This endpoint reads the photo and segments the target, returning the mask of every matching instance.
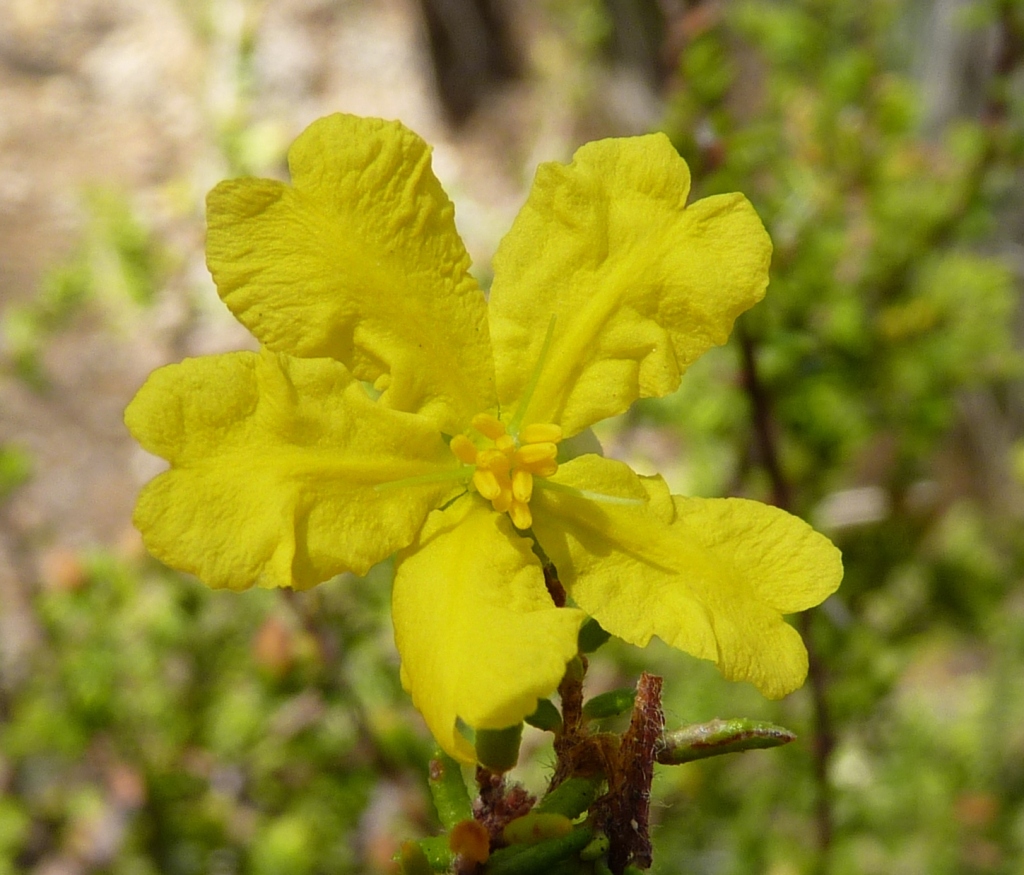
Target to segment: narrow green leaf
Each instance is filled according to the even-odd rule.
[[[610,847],[610,840],[608,835],[602,832],[598,832],[591,841],[580,853],[580,859],[586,861],[596,861],[605,856]]]
[[[472,806],[459,763],[437,748],[429,764],[429,787],[439,819],[446,830],[450,830],[457,823],[472,818]]]
[[[510,845],[522,844],[527,845],[533,845],[543,841],[567,835],[572,829],[572,820],[564,815],[559,813],[538,811],[535,809],[507,823],[503,830],[502,836],[506,843]]]
[[[611,638],[611,634],[602,628],[596,619],[588,618],[580,629],[578,636],[578,645],[580,653],[589,653],[595,651],[607,641]]]
[[[636,696],[636,689],[620,689],[606,692],[593,697],[584,703],[582,712],[585,719],[600,719],[621,714],[632,709]]]
[[[587,811],[598,797],[604,782],[603,774],[589,777],[573,777],[566,780],[548,794],[535,806],[534,810],[540,812],[558,813],[572,819]]]
[[[547,840],[534,845],[517,845],[504,848],[494,852],[483,868],[484,875],[547,875],[553,866],[577,854],[591,842],[594,831],[586,827],[581,827],[564,836]]]
[[[449,872],[454,860],[454,855],[450,848],[447,834],[404,843],[399,858],[400,865],[406,866],[406,845],[415,844],[423,855],[433,872]],[[409,865],[414,866],[419,865],[411,851]],[[419,872],[414,867],[410,872]],[[405,868],[401,871],[405,875]]]
[[[743,718],[717,719],[701,724],[694,724],[664,734],[663,743],[657,754],[657,761],[662,764],[675,765],[722,754],[775,747],[789,743],[796,738],[796,734],[785,728],[771,723]]]
[[[433,875],[434,871],[426,854],[418,842],[414,841],[406,841],[402,843],[398,861],[401,875]]]
[[[540,699],[536,709],[532,714],[525,718],[525,722],[534,727],[546,731],[559,732],[562,727],[562,718],[556,706],[549,699]]]

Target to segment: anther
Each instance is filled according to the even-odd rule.
[[[512,492],[515,499],[519,502],[528,503],[532,497],[533,485],[533,477],[531,473],[522,469],[516,469],[512,477]]]
[[[515,527],[521,530],[529,529],[532,524],[532,514],[528,503],[517,501],[513,501],[508,510],[509,515]]]
[[[493,502],[497,500],[503,491],[500,481],[494,472],[488,469],[478,467],[473,476],[473,483],[480,495]]]
[[[449,442],[454,455],[466,466],[473,466],[472,483],[479,495],[491,503],[495,511],[508,514],[516,529],[527,530],[532,524],[532,514],[529,503],[535,488],[534,477],[548,478],[557,471],[557,444],[562,438],[562,429],[557,425],[549,423],[530,423],[517,434],[513,427],[511,435],[505,425],[494,415],[484,413],[473,417],[471,424],[475,431],[492,442],[488,448],[480,449],[468,435],[458,435]]]
[[[499,513],[503,513],[509,510],[514,503],[511,489],[503,488],[498,496],[491,499],[493,508]]]
[[[496,440],[506,434],[506,429],[504,424],[491,414],[482,413],[475,415],[471,421],[471,426],[486,437],[492,440]]]
[[[552,442],[526,444],[520,448],[513,454],[513,464],[517,466],[530,466],[537,463],[555,459],[557,455],[557,446]]]
[[[562,439],[563,433],[561,427],[555,424],[547,423],[533,423],[526,426],[520,431],[519,438],[521,444],[545,443],[557,443]]]
[[[476,447],[469,438],[464,435],[460,434],[451,439],[449,446],[454,455],[462,462],[468,465],[472,465],[476,464],[478,456],[478,451]]]
[[[558,466],[556,459],[552,458],[542,460],[524,467],[535,476],[545,478],[549,477],[556,473]]]
[[[496,448],[492,448],[483,451],[479,453],[476,464],[480,467],[502,474],[507,474],[511,465],[511,461],[508,455]]]

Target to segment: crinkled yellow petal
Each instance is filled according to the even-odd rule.
[[[458,433],[474,413],[494,407],[493,370],[484,297],[468,270],[471,263],[454,225],[454,209],[431,170],[429,146],[399,123],[337,114],[316,121],[299,136],[288,153],[292,184],[248,178],[221,182],[208,196],[207,262],[221,296],[235,315],[269,348],[300,357],[330,356],[346,364],[358,378],[383,388],[382,403],[400,410],[425,413],[446,433]]]
[[[505,514],[498,514],[479,497],[468,495],[442,511],[431,513],[417,541],[399,554],[393,593],[393,614],[396,642],[402,661],[402,680],[436,739],[445,751],[464,762],[474,762],[474,748],[456,728],[458,719],[474,729],[497,729],[515,725],[535,710],[538,699],[554,692],[577,649],[577,634],[585,615],[580,610],[554,607],[544,583],[542,570],[529,541],[517,534]]]
[[[772,244],[750,203],[740,194],[715,195],[685,207],[690,181],[688,168],[662,133],[642,137],[597,141],[579,148],[571,165],[541,164],[528,200],[495,255],[489,307],[499,395],[503,408],[515,410],[542,350],[549,324],[555,318],[551,345],[523,421],[559,423],[569,437],[601,419],[621,413],[638,397],[662,396],[675,390],[685,369],[711,346],[725,343],[736,317],[764,297]]]
[[[458,464],[428,419],[377,406],[341,364],[329,359],[295,359],[264,350],[260,353],[242,352],[187,360],[154,371],[126,411],[125,421],[144,448],[168,460],[172,465],[141,491],[134,518],[151,553],[169,566],[194,574],[210,586],[243,589],[252,585],[306,588],[347,570],[364,574],[372,565],[411,542],[430,510],[453,492],[454,480],[376,490],[374,485],[435,472],[442,476]]]
[[[603,503],[548,489],[538,489],[531,503],[534,517],[533,530],[575,602],[611,633],[641,647],[654,635],[695,656],[716,662],[726,679],[751,681],[768,698],[780,698],[802,685],[807,671],[807,653],[798,633],[784,621],[781,614],[806,609],[821,602],[838,587],[843,573],[839,551],[805,522],[777,508],[744,499],[703,499],[672,497],[669,505],[663,484],[635,477],[634,495],[644,488],[652,498],[644,507]],[[606,492],[611,484],[629,481],[625,464],[586,455],[561,466],[553,480],[585,491]]]

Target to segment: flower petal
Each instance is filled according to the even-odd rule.
[[[501,406],[516,409],[542,351],[549,323],[555,318],[553,339],[523,421],[558,422],[569,437],[599,420],[623,412],[637,398],[672,393],[685,369],[711,346],[725,343],[736,317],[764,296],[772,245],[752,207],[741,194],[712,196],[685,207],[690,181],[688,168],[662,133],[640,137],[593,142],[578,149],[571,165],[541,164],[529,198],[495,255],[489,308]]]
[[[455,228],[453,207],[430,168],[430,147],[400,123],[337,114],[316,121],[295,141],[289,153],[292,186],[265,179],[236,179],[220,183],[208,196],[207,260],[220,294],[233,313],[269,348],[301,357],[331,356],[346,364],[359,379],[373,382],[385,392],[381,400],[392,408],[427,414],[448,434],[461,430],[472,414],[494,407],[493,371],[484,297],[468,271],[470,260]]]
[[[347,570],[365,573],[372,565],[411,542],[430,510],[452,492],[455,480],[376,490],[374,485],[433,472],[447,472],[459,466],[430,422],[420,416],[392,411],[375,404],[342,365],[330,359],[294,359],[264,350],[260,353],[240,352],[189,360],[154,371],[125,412],[126,425],[146,449],[167,459],[173,467],[147,484],[140,495],[134,518],[151,553],[167,565],[196,575],[210,586],[243,589],[252,585],[306,588]]]
[[[538,699],[552,694],[561,680],[567,663],[577,652],[577,633],[585,615],[577,609],[555,608],[544,584],[542,569],[527,540],[516,533],[506,515],[496,513],[477,496],[466,496],[446,509],[431,514],[416,543],[400,553],[392,595],[396,643],[402,659],[402,680],[439,744],[450,755],[465,762],[474,762],[473,747],[456,729],[458,719],[475,729],[498,729],[515,725],[535,710]]]
[[[704,499],[672,497],[671,509],[665,504],[663,484],[635,478],[653,498],[647,506],[626,506],[593,501],[562,492],[540,489],[532,501],[534,531],[574,601],[613,634],[641,647],[654,635],[695,656],[716,662],[726,679],[751,681],[768,698],[780,698],[800,686],[806,676],[808,656],[798,633],[784,621],[781,614],[805,609],[821,602],[838,587],[842,574],[840,551],[803,521],[777,508],[744,499]],[[628,480],[625,464],[586,455],[561,466],[553,480],[578,489],[603,492],[613,480]]]

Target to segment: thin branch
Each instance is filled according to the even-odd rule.
[[[816,808],[816,842],[819,853],[818,870],[824,872],[833,834],[833,796],[829,776],[830,759],[835,746],[835,736],[827,699],[827,673],[813,640],[813,609],[800,614],[800,631],[808,651],[809,663],[809,679],[813,705],[813,735],[811,745],[817,791]],[[741,346],[744,387],[750,401],[757,454],[770,479],[773,505],[793,511],[793,491],[783,472],[776,441],[776,427],[772,416],[770,396],[759,376],[755,341],[743,325],[738,325],[736,334]]]

